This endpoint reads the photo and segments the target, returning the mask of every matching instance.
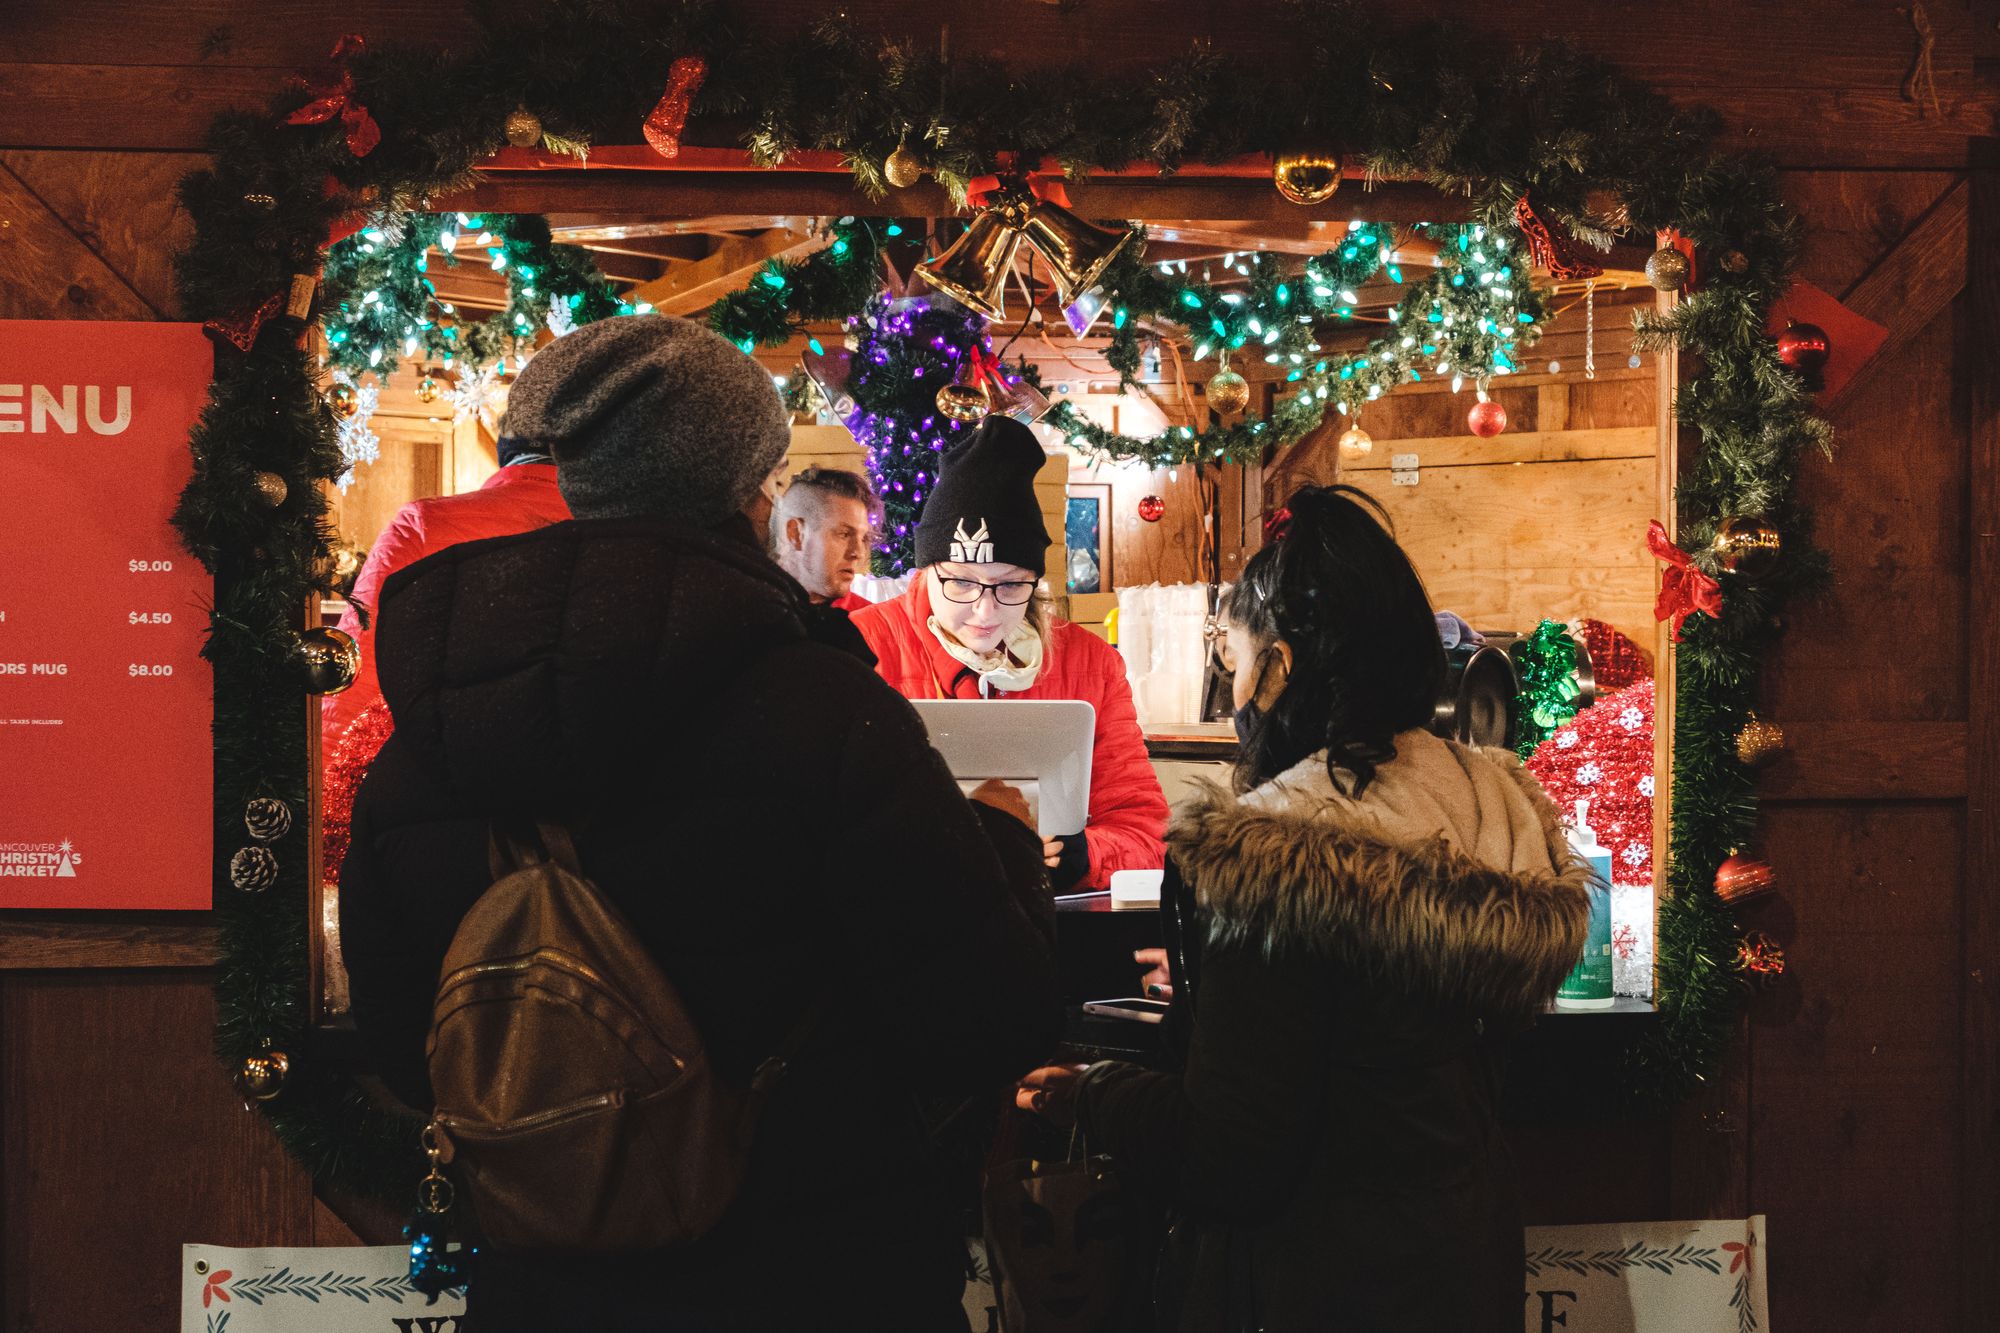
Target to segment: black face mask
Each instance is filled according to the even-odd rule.
[[[1253,699],[1234,711],[1232,715],[1232,721],[1237,739],[1240,745],[1248,745],[1261,723],[1262,712]]]

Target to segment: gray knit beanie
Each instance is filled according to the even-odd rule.
[[[688,320],[660,315],[640,315],[595,321],[551,343],[534,356],[508,395],[508,433],[550,454],[557,463],[559,488],[573,515],[582,518],[660,515],[706,529],[740,508],[789,451],[790,419],[770,374],[719,334]]]

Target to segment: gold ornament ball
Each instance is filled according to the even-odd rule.
[[[922,160],[905,146],[900,145],[885,158],[883,169],[884,177],[892,187],[900,189],[907,188],[917,183],[923,175]]]
[[[1679,249],[1672,247],[1662,247],[1654,252],[1646,261],[1644,269],[1648,281],[1655,289],[1672,292],[1681,290],[1686,284],[1689,274],[1689,263],[1686,257]]]
[[[1763,768],[1778,759],[1784,750],[1785,740],[1783,729],[1777,724],[1762,720],[1753,713],[1736,736],[1736,753],[1740,763],[1751,768]]]
[[[288,486],[284,478],[278,474],[266,471],[259,471],[253,481],[254,489],[261,503],[268,508],[275,509],[283,505],[288,495]]]
[[[1224,368],[1208,380],[1205,387],[1206,400],[1212,411],[1227,414],[1240,413],[1246,409],[1250,400],[1250,387],[1247,381],[1235,371]]]
[[[543,135],[543,127],[538,117],[524,107],[518,107],[507,115],[504,124],[504,133],[508,143],[515,148],[532,148],[540,145]]]
[[[1747,581],[1754,581],[1770,573],[1778,562],[1781,552],[1781,536],[1774,526],[1761,517],[1739,516],[1725,519],[1717,529],[1712,548],[1724,572]]]
[[[337,628],[315,627],[299,633],[293,652],[305,690],[314,695],[337,694],[352,686],[360,668],[360,651],[353,637]]]
[[[442,394],[442,385],[427,371],[420,379],[415,388],[415,394],[419,402],[428,405],[436,402]]]
[[[987,390],[981,385],[965,383],[951,383],[939,389],[935,400],[938,410],[948,418],[961,422],[976,422],[986,416],[991,408]]]
[[[1329,155],[1302,154],[1280,157],[1274,167],[1274,183],[1280,194],[1288,201],[1298,205],[1314,205],[1331,198],[1339,187],[1341,179],[1341,164],[1339,158]]]
[[[359,410],[358,394],[353,386],[344,382],[335,382],[327,392],[327,400],[334,415],[341,420],[347,420],[353,418]]]
[[[1339,438],[1338,445],[1341,458],[1345,460],[1358,460],[1366,457],[1373,451],[1373,437],[1358,425],[1349,427]]]
[[[269,1101],[281,1094],[289,1068],[289,1058],[282,1050],[268,1050],[245,1057],[239,1069],[236,1082],[239,1089],[244,1095],[259,1101]]]

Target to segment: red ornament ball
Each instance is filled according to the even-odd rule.
[[[1775,876],[1771,866],[1766,862],[1734,853],[1724,861],[1716,872],[1715,885],[1718,896],[1726,903],[1738,902],[1770,891],[1775,888]]]
[[[1777,337],[1777,349],[1781,362],[1801,375],[1811,388],[1818,388],[1821,376],[1830,356],[1830,342],[1824,330],[1816,325],[1793,321]]]
[[[1491,438],[1503,432],[1507,424],[1507,414],[1503,406],[1496,401],[1488,400],[1475,403],[1468,413],[1468,425],[1474,435],[1484,438]]]
[[[1138,501],[1137,512],[1142,520],[1149,523],[1158,523],[1165,513],[1165,502],[1159,495],[1149,495]]]

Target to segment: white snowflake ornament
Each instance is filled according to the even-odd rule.
[[[1628,731],[1635,732],[1640,729],[1644,722],[1644,714],[1636,707],[1628,706],[1622,710],[1617,719],[1619,725]]]
[[[1557,747],[1563,749],[1573,748],[1578,742],[1578,736],[1574,730],[1565,730],[1557,733],[1555,740]]]
[[[1585,763],[1578,768],[1576,775],[1576,781],[1582,785],[1595,785],[1603,776],[1602,767],[1594,761]]]
[[[1655,793],[1655,779],[1653,774],[1646,774],[1639,779],[1637,785],[1641,795],[1651,799]]]

